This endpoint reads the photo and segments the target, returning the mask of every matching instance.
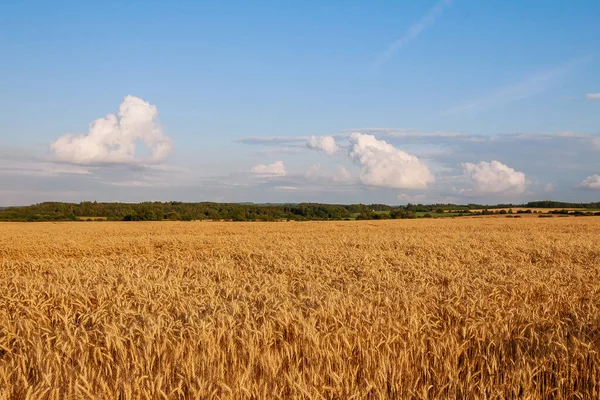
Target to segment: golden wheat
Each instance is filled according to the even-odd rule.
[[[366,222],[274,223],[78,223],[0,224],[0,399],[118,398],[122,399],[237,398],[375,399],[394,398],[482,398],[493,399],[600,398],[600,218],[558,218],[513,220],[497,219],[413,220]]]

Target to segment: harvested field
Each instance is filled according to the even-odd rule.
[[[113,399],[250,398],[360,399],[415,398],[423,399],[468,398],[600,399],[600,218],[457,219],[291,223],[93,222],[0,224],[0,398],[64,399],[95,398]]]

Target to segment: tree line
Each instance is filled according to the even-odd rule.
[[[100,218],[113,221],[212,220],[251,221],[269,221],[286,220],[305,221],[314,220],[377,219],[399,219],[450,215],[457,216],[496,213],[493,208],[520,207],[545,208],[600,208],[600,203],[568,203],[545,201],[528,203],[524,205],[505,205],[489,206],[478,204],[459,205],[451,204],[435,204],[431,205],[411,204],[404,206],[393,206],[382,204],[353,204],[347,205],[312,203],[286,204],[222,203],[207,202],[191,203],[173,201],[168,202],[117,203],[87,202],[77,203],[48,202],[22,207],[11,207],[0,209],[0,221],[62,221]],[[484,211],[474,212],[476,208]]]
[[[211,202],[189,203],[172,201],[171,202],[115,203],[89,202],[74,203],[48,202],[22,207],[10,207],[0,211],[0,220],[7,221],[58,221],[102,218],[115,221],[206,220],[256,221],[294,220],[298,221],[311,220],[376,219],[385,218],[414,218],[417,212],[433,211],[434,206],[412,205],[397,207],[381,204],[355,204],[345,205],[310,203],[291,204],[215,203]],[[437,208],[444,207],[438,204]]]

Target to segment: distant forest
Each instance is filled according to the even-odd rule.
[[[112,221],[213,220],[244,221],[270,221],[291,220],[300,221],[323,220],[374,219],[394,219],[467,216],[486,214],[513,214],[512,210],[500,210],[498,209],[519,208],[515,213],[533,213],[526,208],[541,208],[556,209],[550,213],[561,214],[590,215],[600,215],[600,202],[592,203],[571,203],[548,201],[536,201],[523,204],[503,204],[492,206],[477,204],[460,205],[450,204],[435,204],[431,205],[411,204],[404,206],[392,206],[381,204],[360,204],[342,205],[311,203],[289,204],[219,203],[206,202],[195,203],[172,202],[115,203],[87,202],[77,203],[46,202],[29,206],[0,208],[0,221],[43,221],[108,220]],[[582,209],[580,211],[566,211],[570,208]]]

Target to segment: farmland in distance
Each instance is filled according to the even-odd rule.
[[[203,222],[128,222],[0,223],[0,398],[62,399],[67,398],[176,399],[183,398],[304,398],[308,399],[467,398],[505,399],[600,398],[600,218],[506,219],[502,218],[448,219],[370,221],[249,223]]]

